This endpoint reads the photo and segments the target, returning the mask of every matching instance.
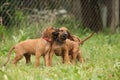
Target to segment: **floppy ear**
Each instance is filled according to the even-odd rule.
[[[67,31],[68,35],[68,39],[72,40],[73,41],[75,40],[73,38],[69,31]]]
[[[44,31],[42,32],[42,36],[43,38],[48,37],[48,33],[46,32],[48,32],[48,28],[44,29]]]
[[[54,28],[51,26],[49,26],[45,29],[44,30],[42,33],[42,37],[48,38],[52,38],[51,37],[52,34],[50,34],[50,30]]]

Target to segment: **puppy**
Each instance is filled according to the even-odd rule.
[[[65,62],[70,63],[70,61],[69,56],[71,58],[71,62],[74,64],[76,60],[77,56],[79,56],[79,61],[82,62],[83,62],[82,55],[79,53],[80,51],[78,43],[75,42],[69,39],[66,38],[70,38],[69,34],[67,32],[60,29],[59,28],[58,37],[57,35],[56,39],[54,38],[55,39],[54,42],[52,45],[52,49],[50,55],[50,66],[52,64],[52,60],[51,60],[54,53],[56,54],[54,55],[61,56],[63,60],[63,63],[67,63]]]
[[[54,53],[58,56],[62,56],[63,62],[64,63],[65,63],[69,64],[70,62],[69,58],[69,54],[68,51],[69,53],[68,48],[66,44],[66,40],[68,36],[66,32],[60,31],[58,28],[58,33],[56,35],[58,36],[54,37],[54,42],[52,43],[52,47],[50,53],[50,66],[52,63],[52,57]]]
[[[51,46],[51,44],[53,40],[53,33],[55,33],[55,29],[52,27],[47,27],[43,32],[42,37],[38,39],[32,39],[23,41],[13,46],[8,53],[8,58],[5,64],[3,65],[6,65],[10,59],[11,52],[14,50],[16,54],[16,55],[12,63],[14,64],[18,64],[17,63],[21,58],[22,60],[23,55],[26,59],[26,63],[29,63],[30,61],[30,56],[31,54],[35,55],[35,67],[38,67],[40,63],[40,56],[43,56],[45,61],[45,65],[48,66],[49,66],[49,53]]]
[[[66,44],[69,52],[69,56],[72,63],[75,63],[76,59],[77,58],[79,62],[83,63],[82,62],[84,61],[82,56],[82,52],[79,48],[80,45],[82,44],[91,37],[92,37],[94,33],[93,33],[89,36],[82,40],[80,40],[78,36],[72,35],[71,34],[66,27],[61,27],[59,30],[65,33],[67,33],[68,37],[68,39],[66,39]]]

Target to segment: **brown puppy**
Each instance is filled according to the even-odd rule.
[[[82,62],[83,62],[83,60],[81,56],[83,56],[79,53],[80,51],[78,43],[75,42],[69,39],[66,38],[70,38],[69,34],[67,32],[60,29],[59,28],[58,35],[56,38],[56,40],[54,37],[55,41],[54,42],[52,45],[52,49],[50,55],[50,64],[52,64],[52,59],[51,61],[52,57],[52,56],[54,52],[57,56],[62,56],[63,62],[63,63],[67,61],[68,62],[70,63],[70,60],[68,56],[70,56],[72,63],[75,63],[77,57],[79,54],[79,61]]]
[[[42,37],[38,39],[32,39],[23,41],[17,44],[11,48],[8,54],[8,58],[6,63],[3,65],[6,65],[10,58],[10,57],[12,50],[14,50],[16,54],[16,55],[12,63],[15,64],[24,56],[26,59],[26,63],[29,63],[30,61],[30,56],[31,54],[35,55],[36,58],[35,63],[35,67],[38,67],[40,63],[39,59],[40,61],[40,56],[43,56],[45,61],[45,65],[48,66],[49,66],[49,52],[51,47],[51,43],[53,40],[52,36],[53,37],[52,33],[56,32],[54,31],[56,30],[52,27],[47,27],[43,32]]]
[[[54,53],[58,56],[62,56],[63,60],[63,63],[70,63],[69,57],[68,48],[66,44],[66,40],[68,36],[68,34],[67,33],[60,30],[58,30],[58,32],[57,37],[54,38],[54,42],[52,43],[52,47],[50,53],[50,66],[52,63],[52,57]]]
[[[69,50],[69,57],[70,57],[70,59],[72,62],[75,62],[76,56],[80,63],[81,62],[81,63],[83,62],[83,58],[82,58],[82,51],[79,48],[80,45],[83,44],[85,41],[88,40],[90,37],[92,37],[92,36],[94,33],[91,34],[91,35],[82,40],[79,39],[79,37],[75,35],[71,35],[70,33],[66,27],[61,27],[60,30],[62,30],[63,32],[66,32],[69,35],[69,38],[66,40],[66,43]],[[70,39],[69,41],[68,39]],[[72,47],[72,48],[71,48]],[[76,49],[77,49],[77,50]],[[76,50],[76,51],[75,51]]]

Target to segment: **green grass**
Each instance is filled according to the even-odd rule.
[[[119,80],[120,78],[120,35],[119,33],[113,34],[99,33],[97,34],[96,34],[90,39],[83,44],[80,48],[82,51],[83,56],[85,60],[85,62],[81,64],[79,63],[78,63],[75,65],[62,64],[61,62],[61,58],[59,57],[54,56],[53,59],[53,63],[52,67],[45,67],[43,58],[40,59],[41,63],[39,67],[40,68],[34,68],[35,58],[36,57],[32,56],[32,63],[27,65],[25,64],[25,60],[24,58],[19,62],[17,66],[12,65],[11,62],[14,57],[14,52],[11,56],[10,64],[9,62],[6,67],[0,67],[0,79],[3,80]],[[23,40],[25,40],[29,38],[34,38],[39,36],[40,34],[39,30],[40,31],[42,31],[41,27],[34,27],[30,26],[29,28],[24,27],[17,29],[15,28],[10,30],[6,32],[5,37],[5,42],[0,41],[0,65],[1,65],[6,61],[7,57],[7,53],[12,45],[13,45]],[[72,33],[77,35],[82,39],[87,36],[91,33],[90,31],[86,32],[83,29],[83,31],[80,29],[70,29],[70,26],[69,28],[71,32],[72,30]]]

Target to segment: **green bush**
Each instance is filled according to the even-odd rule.
[[[27,33],[22,30],[19,30],[19,35],[15,36],[15,35],[12,36],[15,42],[17,43],[24,40],[29,39],[29,36],[27,36]]]
[[[1,25],[0,26],[0,41],[2,41],[4,36],[5,36],[5,32],[6,32],[5,26]]]
[[[16,5],[11,2],[14,0],[2,0],[0,4],[0,16],[2,17],[3,21],[3,25],[5,25],[7,27],[13,26],[14,22],[14,20],[15,14],[14,16],[15,12],[15,7]],[[8,11],[9,11],[9,12],[8,13]]]
[[[5,26],[1,25],[0,26],[0,35],[4,33],[5,33]]]

